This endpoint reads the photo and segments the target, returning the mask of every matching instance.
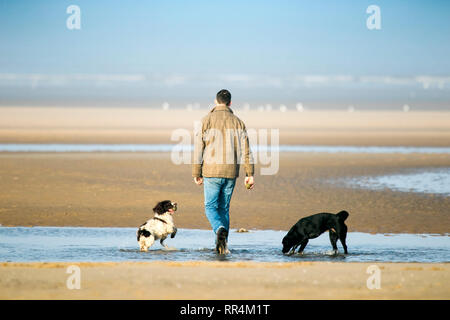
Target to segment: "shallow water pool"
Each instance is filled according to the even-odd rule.
[[[393,174],[389,175],[372,176],[352,178],[346,181],[348,185],[375,190],[381,190],[387,188],[396,191],[425,193],[436,194],[444,196],[450,196],[450,167],[443,168],[422,170],[418,170],[410,172]]]
[[[163,250],[158,242],[147,252],[139,252],[134,228],[93,228],[71,227],[0,227],[0,261],[23,262],[56,262],[89,261],[95,262],[106,261],[150,261],[154,260],[177,261],[201,260],[208,261],[222,260],[231,261],[283,262],[304,261],[386,262],[450,262],[450,237],[446,235],[394,234],[387,235],[352,232],[348,234],[347,240],[349,255],[332,255],[327,232],[318,238],[311,240],[302,255],[285,256],[281,252],[281,241],[287,231],[259,230],[241,234],[232,229],[229,236],[229,246],[231,253],[223,258],[214,253],[214,234],[210,230],[179,229],[175,239],[167,239],[166,243],[175,250]],[[340,242],[337,247],[342,251]]]
[[[181,151],[192,152],[194,148],[193,145],[165,144],[58,144],[46,143],[42,144],[36,143],[32,144],[22,143],[0,143],[0,152],[101,152],[164,152]],[[355,153],[384,154],[411,154],[415,153],[422,154],[450,154],[450,147],[422,147],[400,146],[365,146],[303,145],[281,145],[277,146],[263,145],[251,145],[252,152],[262,151],[266,152],[271,150],[271,147],[280,152],[307,153]]]

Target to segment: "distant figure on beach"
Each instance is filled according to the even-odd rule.
[[[236,180],[239,175],[240,163],[244,164],[246,176],[245,183],[247,189],[254,189],[254,166],[248,138],[244,122],[234,115],[231,109],[231,95],[229,91],[224,89],[216,93],[215,106],[202,120],[201,127],[195,132],[194,151],[194,156],[192,168],[192,174],[197,185],[204,185],[204,197],[205,213],[216,236],[216,251],[220,254],[230,253],[227,246],[229,229],[229,207]]]

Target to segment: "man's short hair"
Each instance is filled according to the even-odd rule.
[[[223,89],[219,91],[216,96],[216,99],[219,104],[224,104],[228,106],[230,105],[231,101],[231,94],[228,90],[224,89]]]

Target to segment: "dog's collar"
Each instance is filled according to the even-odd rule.
[[[153,218],[157,220],[158,220],[166,224],[168,223],[164,220],[160,218],[156,217]]]

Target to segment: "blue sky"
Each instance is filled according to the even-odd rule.
[[[300,75],[393,76],[398,77],[430,76],[448,77],[450,73],[450,1],[379,0],[339,1],[151,1],[129,0],[125,1],[61,0],[48,1],[0,0],[0,74],[141,74],[159,77],[163,75],[186,75],[209,79],[218,74],[245,75],[274,75],[285,77]],[[67,30],[66,25],[66,8],[74,3],[81,8],[81,30]],[[381,30],[367,30],[366,25],[366,8],[373,3],[381,8]]]

